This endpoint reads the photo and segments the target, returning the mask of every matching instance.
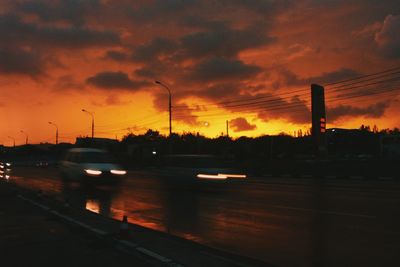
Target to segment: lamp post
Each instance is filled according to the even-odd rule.
[[[169,97],[169,136],[171,136],[172,132],[172,110],[171,99],[172,101],[171,91],[169,87],[163,83],[157,80],[156,79],[155,83],[163,87],[168,91]]]
[[[56,142],[56,146],[58,143],[58,127],[55,123],[51,122],[48,122],[49,124],[55,126],[56,128],[56,140],[55,138]]]
[[[20,132],[26,135],[26,146],[28,143],[28,134],[22,130],[20,130]]]
[[[92,140],[94,137],[94,115],[93,113],[88,111],[84,109],[82,109],[82,112],[84,112],[90,115],[91,115],[92,119]]]
[[[15,147],[15,138],[14,138],[10,136],[7,137],[13,140],[13,147]]]

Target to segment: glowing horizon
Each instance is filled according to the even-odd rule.
[[[300,129],[304,132],[311,127],[310,100],[310,83],[318,83],[324,85],[382,71],[400,66],[399,39],[400,3],[388,0],[377,9],[372,1],[331,2],[324,4],[306,0],[283,3],[278,1],[229,1],[221,5],[212,0],[181,2],[162,0],[131,2],[127,1],[93,1],[83,2],[55,1],[8,0],[1,3],[0,84],[3,92],[0,101],[0,124],[0,144],[8,146],[24,144],[26,138],[21,129],[29,136],[29,143],[55,143],[55,127],[47,123],[51,121],[59,127],[59,142],[74,142],[77,136],[91,136],[91,118],[80,110],[85,109],[95,114],[95,137],[120,138],[131,132],[139,135],[150,128],[168,136],[168,93],[153,81],[159,80],[169,85],[172,93],[172,129],[174,133],[197,132],[208,137],[216,137],[226,133],[226,120],[230,122],[229,135],[234,138],[245,136],[253,137],[284,132],[290,134]],[[342,91],[334,86],[326,87],[327,128],[359,128],[361,124],[389,128],[400,127],[399,106],[400,73],[393,71],[390,75],[373,77],[366,84],[383,80],[383,83],[358,87],[350,83]],[[367,95],[380,89],[382,93]]]

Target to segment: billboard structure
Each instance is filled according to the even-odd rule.
[[[311,84],[311,98],[312,120],[312,137],[313,137],[315,156],[321,156],[325,155],[327,151],[326,146],[326,115],[325,106],[324,87],[316,84]]]

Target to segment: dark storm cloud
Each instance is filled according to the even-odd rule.
[[[79,48],[96,47],[116,45],[120,43],[120,39],[118,34],[112,31],[101,31],[80,27],[51,27],[39,26],[34,23],[28,23],[21,20],[18,16],[12,15],[4,15],[0,17],[0,39],[2,43],[10,46],[21,45],[26,45],[40,47]]]
[[[156,0],[148,3],[148,4],[144,3],[131,9],[130,14],[131,18],[136,21],[145,22],[159,20],[164,20],[166,16],[169,16],[181,12],[190,7],[191,7],[200,2],[199,0]]]
[[[259,95],[262,96],[269,96],[268,101],[265,105],[265,110],[258,111],[258,117],[263,120],[267,122],[273,119],[283,119],[293,123],[305,124],[310,122],[311,114],[309,109],[305,101],[301,99],[297,96],[292,97],[289,99],[282,98],[278,96],[269,94]]]
[[[380,52],[385,56],[391,58],[400,58],[400,15],[397,16],[389,15],[385,18],[381,30],[375,34],[375,40],[378,46]]]
[[[89,78],[85,81],[89,84],[101,89],[139,89],[145,86],[149,85],[149,83],[144,81],[137,81],[131,80],[127,74],[122,72],[101,72]]]
[[[177,44],[173,41],[169,39],[163,38],[154,38],[150,43],[138,46],[134,51],[132,55],[132,60],[135,61],[140,61],[145,62],[152,61],[159,58],[158,57],[158,56],[163,55],[167,55],[173,53],[177,48]]]
[[[232,57],[236,56],[240,51],[265,45],[273,42],[274,38],[268,37],[263,30],[260,31],[260,25],[253,25],[241,30],[232,29],[224,25],[221,25],[210,30],[197,32],[186,35],[181,38],[181,42],[183,53],[188,57],[198,57],[211,56]]]
[[[339,119],[343,117],[348,116],[354,117],[363,116],[369,118],[379,118],[383,116],[385,112],[385,110],[389,107],[390,103],[388,102],[378,102],[378,103],[365,107],[356,107],[349,105],[340,105],[332,108],[328,108],[327,111],[327,120],[330,122],[334,122]]]
[[[23,2],[17,6],[19,10],[27,14],[34,14],[38,16],[41,20],[45,22],[66,21],[71,23],[75,25],[83,25],[85,22],[86,16],[100,8],[101,4],[98,0],[66,0],[52,1],[40,0],[38,1],[31,1]]]
[[[34,51],[25,50],[16,48],[0,48],[0,73],[7,74],[23,74],[32,76],[36,76],[42,74],[45,64],[40,54]]]
[[[112,60],[120,62],[127,61],[129,57],[130,56],[125,53],[120,51],[110,50],[111,51],[107,51],[104,57],[104,58],[108,59],[112,59]]]
[[[180,20],[180,24],[184,25],[190,28],[192,28],[198,30],[210,30],[223,28],[228,26],[229,25],[228,21],[224,20],[219,20],[207,18],[204,16],[183,16]]]
[[[180,94],[182,98],[189,96],[195,96],[204,99],[212,101],[218,100],[219,101],[235,101],[239,99],[252,99],[256,98],[261,95],[256,94],[261,90],[263,90],[266,88],[262,85],[257,85],[255,86],[249,85],[243,82],[221,82],[223,83],[212,84],[206,87],[203,87],[197,90],[189,90],[185,91]]]
[[[210,100],[220,99],[236,99],[241,97],[240,94],[241,89],[246,88],[244,84],[236,83],[222,83],[214,85],[213,85],[206,88],[196,93],[197,96]]]
[[[81,48],[101,46],[106,46],[119,44],[119,38],[117,34],[113,32],[109,31],[97,31],[84,28],[77,28],[74,27],[70,28],[50,28],[42,29],[37,37],[41,40],[47,44],[53,45],[57,47],[74,48]]]
[[[245,118],[241,117],[237,118],[230,120],[229,125],[230,128],[233,129],[234,132],[249,131],[254,130],[258,127],[257,126],[249,123]]]
[[[137,69],[134,72],[137,76],[146,78],[150,78],[155,79],[158,75],[159,71],[157,71],[153,68],[145,67]]]
[[[253,78],[263,70],[255,65],[250,65],[246,64],[239,60],[233,60],[217,57],[219,58],[213,58],[201,62],[190,70],[190,74],[186,77],[189,80],[207,82],[215,81],[230,80],[241,80],[246,79]]]
[[[199,16],[218,15],[222,16],[229,12],[236,12],[239,10],[244,10],[263,16],[268,16],[273,15],[294,5],[298,1],[290,0],[282,0],[278,1],[264,0],[221,0],[219,1],[209,0],[156,0],[147,3],[143,3],[139,6],[131,8],[130,14],[131,18],[137,21],[144,22],[166,21],[166,18],[176,17],[178,14],[189,13],[193,16]],[[221,8],[225,13],[221,12]]]
[[[233,29],[221,22],[218,26],[204,31],[196,31],[192,33],[184,35],[176,41],[170,39],[157,37],[146,43],[133,47],[130,52],[108,51],[105,57],[117,61],[125,61],[129,58],[129,61],[147,63],[156,61],[160,64],[167,62],[165,61],[181,62],[188,59],[193,59],[197,60],[209,57],[216,57],[235,58],[241,51],[258,47],[269,44],[274,41],[274,38],[268,36],[264,31],[260,31],[261,26],[256,24],[240,29]]]
[[[236,6],[239,8],[245,8],[254,12],[262,14],[269,14],[277,12],[288,8],[293,5],[297,2],[299,2],[300,1],[292,0],[282,0],[276,1],[272,0],[221,0],[220,2],[224,5],[229,6],[234,5],[232,6]]]
[[[354,78],[362,75],[362,73],[356,71],[348,68],[343,68],[330,72],[325,72],[318,76],[312,77],[306,79],[307,83],[321,83],[322,85],[341,81],[347,79]]]
[[[312,83],[315,83],[323,85],[340,81],[351,78],[354,78],[362,75],[363,74],[352,69],[346,68],[342,68],[329,72],[325,72],[317,76],[309,77],[305,78],[301,78],[293,72],[285,68],[278,68],[278,73],[280,77],[279,81],[274,82],[273,87],[277,89],[283,86],[308,86]]]

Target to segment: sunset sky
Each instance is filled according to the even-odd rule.
[[[392,69],[392,71],[359,80],[326,87],[327,127],[357,128],[362,124],[376,125],[380,128],[400,127],[400,67],[400,44],[400,0],[147,0],[37,0],[33,1],[11,0],[0,0],[0,124],[0,144],[11,146],[14,138],[18,145],[26,142],[24,132],[28,134],[30,143],[54,142],[54,128],[48,121],[57,123],[60,133],[60,142],[74,142],[77,136],[91,135],[91,117],[80,110],[85,109],[95,113],[95,137],[121,138],[128,133],[143,133],[149,128],[168,134],[168,92],[153,81],[158,80],[169,86],[172,92],[173,120],[173,132],[198,132],[214,138],[225,131],[226,121],[230,122],[230,134],[234,137],[286,133],[310,128],[310,83],[326,85],[348,79]]]

